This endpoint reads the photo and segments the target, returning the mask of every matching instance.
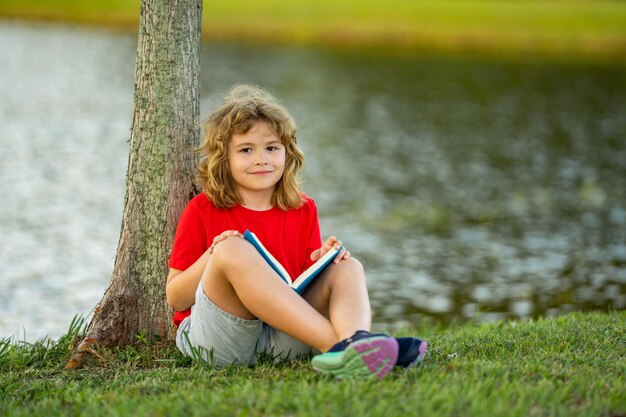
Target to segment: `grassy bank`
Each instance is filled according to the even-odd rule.
[[[626,416],[626,312],[608,313],[577,313],[557,318],[524,323],[506,322],[484,325],[469,325],[447,329],[436,328],[412,329],[402,333],[418,333],[430,341],[431,347],[423,365],[410,371],[395,371],[382,381],[334,381],[313,373],[307,361],[274,364],[267,358],[254,368],[234,367],[218,370],[195,364],[178,354],[172,344],[152,344],[145,342],[120,350],[100,349],[88,368],[77,371],[62,370],[72,338],[71,332],[57,343],[21,344],[0,342],[0,415],[13,416],[45,415],[50,417],[79,415],[152,416],[296,415],[307,416],[390,416],[413,415],[449,416]]]
[[[281,0],[242,0],[237,2],[204,1],[203,33],[206,38],[263,42],[293,42],[342,46],[370,46],[451,52],[468,51],[496,54],[526,54],[624,58],[626,54],[626,1],[553,0],[548,2],[540,0],[504,1],[482,0],[414,1],[398,0],[387,1],[377,0],[307,0],[296,2]],[[132,28],[137,26],[140,0],[96,0],[92,1],[42,0],[3,0],[0,4],[0,16],[8,18],[39,19]]]

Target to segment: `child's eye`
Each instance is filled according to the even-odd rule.
[[[273,151],[271,152],[279,150],[281,148],[278,146],[268,146],[267,149],[269,151]]]
[[[248,153],[252,152],[252,149],[250,148],[243,148],[239,150],[239,152],[244,153]]]

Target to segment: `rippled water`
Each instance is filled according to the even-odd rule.
[[[582,309],[624,309],[626,303],[626,70],[618,65],[489,62],[465,59],[385,56],[373,53],[334,52],[310,48],[205,44],[202,57],[202,107],[205,114],[234,82],[258,82],[282,98],[300,125],[300,142],[308,157],[304,189],[318,201],[324,234],[336,233],[367,266],[375,321],[392,325],[417,324],[426,316],[445,322],[469,319],[483,321],[512,317],[521,319]],[[13,335],[30,340],[63,334],[74,314],[87,314],[100,299],[110,277],[120,226],[132,105],[136,37],[104,31],[0,22],[0,193],[0,338]]]

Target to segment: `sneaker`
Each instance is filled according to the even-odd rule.
[[[398,353],[398,357],[396,361],[395,366],[401,367],[406,369],[411,368],[419,364],[424,358],[427,346],[427,342],[417,338],[411,337],[403,337],[399,338],[395,338],[399,346]],[[338,346],[346,341],[343,341],[331,348],[332,351],[335,347],[339,347],[335,350],[341,350],[345,349],[345,346]],[[363,333],[372,336],[388,336],[384,334],[370,334],[364,331],[359,331],[357,334]]]
[[[357,331],[353,336],[336,344],[328,352],[315,356],[312,360],[313,368],[320,373],[334,375],[337,379],[354,378],[370,378],[374,377],[382,378],[392,370],[398,357],[398,342],[395,338],[381,334],[374,334],[364,331]]]
[[[404,368],[410,368],[415,366],[421,362],[425,354],[427,346],[427,342],[414,337],[403,337],[401,338],[396,338],[399,346],[399,354],[395,365]]]
[[[419,364],[424,358],[427,346],[427,342],[417,338],[410,337],[395,338],[398,343],[398,356],[395,365],[396,366],[404,368],[411,368]],[[332,347],[328,352],[340,351],[344,350],[350,341],[357,340],[361,338],[376,336],[388,337],[388,335],[380,333],[376,334],[373,334],[366,331],[357,331],[351,338],[343,340]]]

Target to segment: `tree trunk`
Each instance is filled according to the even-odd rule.
[[[199,139],[199,66],[202,0],[142,0],[135,80],[134,113],[132,125],[124,212],[116,257],[110,284],[94,313],[85,338],[74,352],[67,366],[73,368],[81,365],[85,354],[95,342],[108,346],[119,346],[131,343],[136,335],[172,337],[171,311],[166,302],[165,289],[168,256],[179,217],[185,205],[193,193],[192,171],[193,159],[192,149]]]

